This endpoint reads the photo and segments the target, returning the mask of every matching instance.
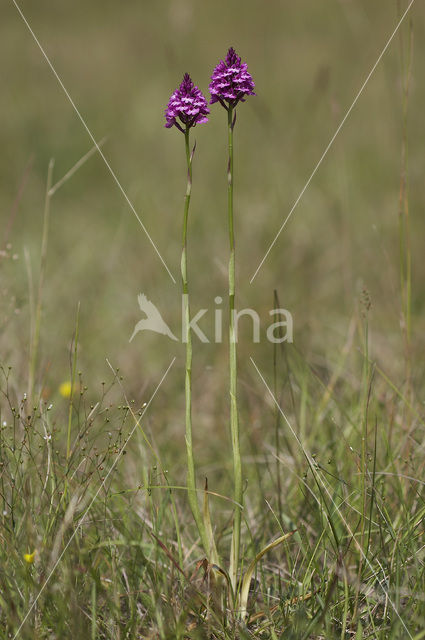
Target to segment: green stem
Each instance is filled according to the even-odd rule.
[[[409,24],[409,34],[407,58],[405,73],[403,103],[403,125],[402,148],[401,174],[400,185],[400,205],[401,231],[400,235],[401,245],[401,260],[402,264],[401,273],[401,281],[403,306],[406,359],[406,376],[408,388],[410,387],[411,369],[411,298],[412,294],[411,287],[411,245],[409,215],[409,186],[408,182],[409,178],[408,155],[408,108],[412,69],[413,49],[413,36],[412,23],[410,19]],[[402,53],[402,64],[403,62],[403,51]]]
[[[193,516],[205,551],[208,558],[210,552],[206,533],[200,510],[196,489],[195,467],[194,463],[192,437],[191,395],[192,383],[192,345],[190,323],[190,310],[188,288],[187,261],[187,225],[192,183],[192,161],[189,144],[189,127],[185,131],[185,144],[187,167],[187,186],[184,205],[181,269],[183,294],[184,334],[184,340],[186,344],[185,394],[185,421],[186,427],[185,434],[187,457],[187,477],[188,497]]]
[[[42,239],[40,268],[37,297],[37,303],[33,328],[31,335],[29,371],[28,398],[28,406],[32,408],[34,403],[33,394],[34,394],[35,376],[41,323],[42,301],[44,282],[46,268],[48,240],[50,211],[51,194],[50,191],[52,184],[52,179],[54,163],[53,158],[49,162],[46,188],[44,213],[43,220],[43,230]]]
[[[230,421],[233,457],[234,485],[234,499],[235,503],[230,565],[230,578],[235,595],[237,590],[237,575],[239,563],[240,551],[241,507],[243,498],[242,483],[242,465],[240,451],[237,394],[237,362],[235,316],[235,251],[233,201],[233,108],[229,107],[228,112],[228,147],[229,151],[228,174],[228,217],[230,250],[229,267],[229,363],[230,385]]]
[[[75,383],[77,363],[77,354],[79,334],[79,319],[80,303],[78,303],[77,310],[76,325],[74,339],[74,348],[72,366],[72,372],[71,389],[69,401],[68,414],[67,446],[66,459],[68,464],[71,453],[71,429],[72,423],[73,401],[75,389]]]
[[[362,409],[362,428],[361,443],[360,466],[360,484],[361,506],[360,541],[359,543],[361,552],[357,575],[357,582],[353,613],[353,620],[357,620],[361,581],[364,564],[364,560],[367,556],[367,549],[364,551],[365,541],[365,535],[367,512],[367,451],[368,429],[368,416],[370,389],[370,383],[369,342],[368,311],[369,310],[365,309],[364,345],[363,382],[362,397],[361,401]]]

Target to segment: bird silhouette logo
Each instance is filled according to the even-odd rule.
[[[129,340],[130,343],[139,331],[149,330],[167,336],[173,340],[178,342],[178,339],[172,332],[162,317],[155,305],[143,294],[138,294],[138,301],[141,311],[147,316],[136,324],[132,335]]]

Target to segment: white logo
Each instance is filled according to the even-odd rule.
[[[138,297],[139,308],[147,316],[136,324],[129,342],[131,342],[138,332],[148,330],[164,335],[175,341],[179,341],[162,317],[158,309],[142,292]],[[270,316],[275,316],[277,321],[269,325],[266,329],[267,340],[272,343],[293,342],[293,319],[291,314],[287,309],[277,308],[269,311]],[[182,294],[182,312],[181,343],[187,342],[188,332],[193,333],[202,343],[209,343],[210,340],[198,324],[209,311],[205,308],[199,310],[191,319],[187,313],[188,305],[188,299],[187,294]],[[238,327],[240,319],[245,316],[250,319],[252,326],[252,338],[254,343],[260,343],[261,323],[260,315],[253,309],[245,308],[240,310],[233,310],[233,321],[235,329],[235,340],[238,341]],[[223,339],[223,311],[220,306],[224,300],[218,295],[214,300],[216,306],[214,310],[214,343],[221,343]]]
[[[136,334],[140,331],[149,330],[164,335],[166,335],[174,341],[178,341],[177,337],[172,332],[163,319],[160,313],[154,304],[143,294],[138,294],[138,300],[139,306],[142,312],[145,313],[146,317],[138,322],[135,327],[129,342],[131,342]]]

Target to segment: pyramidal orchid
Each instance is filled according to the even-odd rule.
[[[245,63],[244,64],[231,46],[228,51],[225,60],[221,60],[212,73],[209,89],[211,96],[210,105],[219,102],[227,112],[228,140],[228,221],[230,250],[228,275],[229,279],[229,381],[230,403],[230,422],[233,457],[234,487],[234,514],[232,540],[230,559],[230,579],[235,594],[237,589],[237,577],[240,553],[241,510],[243,506],[242,463],[241,459],[237,394],[237,362],[235,312],[235,249],[233,203],[233,132],[236,120],[236,107],[240,102],[244,102],[247,96],[254,95],[254,83]]]
[[[183,298],[183,340],[186,344],[185,385],[185,435],[187,458],[187,477],[188,499],[201,541],[207,556],[216,561],[211,541],[207,538],[207,533],[201,513],[196,490],[196,481],[192,439],[192,346],[188,279],[187,238],[188,217],[192,186],[192,164],[195,147],[190,151],[190,129],[198,124],[207,123],[209,110],[206,99],[197,86],[195,86],[188,73],[186,73],[179,87],[172,94],[165,111],[166,128],[175,127],[184,134],[187,169],[187,184],[184,202],[181,268]]]
[[[235,50],[231,47],[228,51],[225,61],[221,60],[215,68],[211,78],[209,89],[211,96],[210,104],[220,102],[224,108],[228,109],[233,108],[240,102],[245,101],[245,96],[250,95],[255,95],[253,90],[255,86],[252,77],[247,69],[247,64],[241,62],[241,58],[237,56]]]
[[[206,123],[208,120],[207,116],[209,112],[206,99],[197,86],[195,86],[188,73],[186,73],[178,89],[175,90],[171,96],[165,111],[166,122],[165,127],[168,128],[175,126],[183,133],[192,127],[199,123]]]

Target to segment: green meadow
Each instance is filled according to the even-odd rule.
[[[172,639],[400,640],[425,638],[425,521],[424,430],[425,333],[424,192],[425,30],[421,0],[351,0],[239,2],[178,0],[112,2],[3,0],[0,30],[0,142],[0,639],[93,640]],[[205,343],[192,331],[192,431],[198,503],[218,555],[206,553],[189,502],[185,424],[185,374],[180,265],[187,168],[182,133],[164,127],[166,104],[186,71],[209,100],[210,74],[231,45],[248,65],[257,93],[237,105],[234,132],[234,214],[236,253],[236,309],[253,309],[260,320],[259,340],[254,340],[252,317],[239,318],[237,388],[243,492],[241,508],[234,501],[233,445],[230,428],[228,305],[227,116],[220,104],[210,105],[209,122],[191,129],[192,189],[187,234],[188,277],[192,315],[207,309],[198,324],[209,340]],[[157,308],[177,340],[151,331],[132,332],[144,316],[137,299],[142,292]],[[274,343],[266,336],[276,308],[286,309],[293,319],[293,340]],[[241,515],[241,549],[235,585],[229,566],[236,512]]]

